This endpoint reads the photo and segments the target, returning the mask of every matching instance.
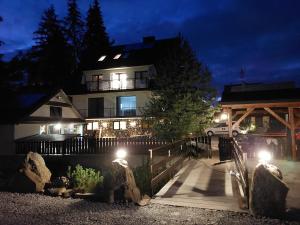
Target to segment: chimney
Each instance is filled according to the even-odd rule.
[[[155,41],[155,36],[145,36],[147,37],[143,37],[143,43],[146,44],[153,44]]]

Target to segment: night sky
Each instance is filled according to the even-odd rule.
[[[138,42],[145,36],[154,35],[158,38],[166,38],[176,35],[180,32],[189,40],[200,60],[209,66],[213,74],[214,84],[220,89],[223,85],[240,82],[240,69],[245,68],[245,82],[259,82],[296,81],[300,85],[300,0],[150,0],[100,0],[106,27],[110,37],[116,44]],[[0,14],[4,20],[0,25],[0,40],[5,42],[0,51],[9,55],[19,49],[29,48],[33,44],[32,34],[36,29],[42,13],[50,4],[54,4],[57,12],[60,16],[64,16],[66,12],[66,1],[62,0],[0,0]],[[84,17],[92,0],[79,0],[78,3]]]

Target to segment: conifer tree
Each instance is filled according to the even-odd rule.
[[[1,88],[6,85],[7,85],[6,67],[6,63],[3,61],[2,60],[3,55],[1,53],[0,56],[0,86]],[[5,44],[0,40],[0,48],[1,46],[1,45]],[[1,16],[0,15],[0,24],[3,20]]]
[[[66,33],[67,40],[71,48],[72,54],[72,66],[71,71],[72,75],[76,74],[76,73],[78,69],[79,62],[82,49],[82,41],[84,29],[84,22],[82,21],[80,12],[78,8],[76,0],[68,0],[68,11],[67,15],[64,20],[64,25]]]
[[[36,43],[32,50],[32,53],[34,65],[34,71],[31,77],[31,81],[45,85],[55,86],[59,87],[63,87],[64,83],[70,74],[70,60],[71,56],[70,52],[70,48],[64,35],[63,29],[61,23],[58,19],[53,6],[50,6],[44,13],[38,28],[36,32],[34,32],[34,39]]]
[[[207,68],[198,61],[188,42],[179,36],[170,47],[162,50],[163,53],[156,63],[156,68],[157,72],[154,76],[155,84],[154,94],[145,110],[146,119],[152,118],[153,130],[155,134],[166,139],[172,139],[181,138],[192,133],[195,134],[200,133],[212,120],[214,111],[211,106],[214,99],[214,89],[210,86],[211,74]]]
[[[98,58],[103,52],[107,52],[109,50],[110,46],[109,38],[104,24],[100,7],[98,0],[94,0],[93,5],[89,7],[86,25],[86,31],[84,35],[83,44],[83,53],[81,59],[81,64],[83,69],[87,69],[96,63]]]

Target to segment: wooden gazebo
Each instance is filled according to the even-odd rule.
[[[228,115],[228,120],[229,134],[231,137],[233,128],[238,125],[248,116],[257,111],[263,111],[268,113],[290,130],[290,135],[286,135],[289,140],[290,138],[292,160],[297,160],[297,151],[295,131],[296,128],[300,127],[300,89],[296,88],[290,83],[286,83],[284,84],[274,84],[270,85],[254,84],[246,84],[226,86],[225,87],[222,97],[221,105],[224,111],[226,111]],[[278,114],[279,112],[288,115],[288,117],[284,118]]]

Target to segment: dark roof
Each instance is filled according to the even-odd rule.
[[[222,96],[221,104],[229,104],[254,103],[258,103],[287,102],[291,102],[300,101],[300,88],[296,88],[292,86],[282,85],[281,88],[279,84],[270,86],[266,85],[260,86],[266,88],[260,88],[256,85],[251,84],[254,86],[251,88],[243,88],[241,84],[238,88],[238,85],[225,86]],[[289,83],[284,83],[287,84]]]
[[[155,64],[160,56],[161,56],[166,49],[170,48],[180,40],[178,37],[165,39],[155,40],[155,37],[144,37],[143,42],[139,43],[121,45],[113,46],[109,52],[99,55],[98,59],[96,60],[95,65],[90,68],[86,68],[86,70],[103,69],[122,67],[136,66],[147,65]],[[96,61],[103,55],[107,57],[102,61]],[[121,54],[120,59],[113,59],[117,54]]]
[[[20,91],[16,92],[8,91],[1,91],[0,95],[2,96],[0,107],[0,124],[13,124],[22,122],[26,120],[30,114],[31,114],[39,108],[44,104],[45,104],[53,97],[61,91],[61,89],[57,89],[51,91],[47,90],[41,91],[42,90],[34,91]]]

